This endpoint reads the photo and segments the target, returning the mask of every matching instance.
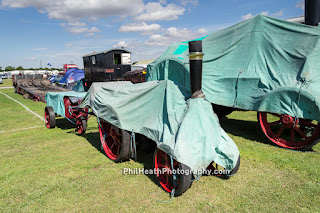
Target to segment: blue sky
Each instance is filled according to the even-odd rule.
[[[83,68],[82,56],[89,53],[119,47],[124,47],[132,52],[132,61],[157,58],[173,42],[189,40],[201,37],[207,34],[233,25],[258,14],[262,14],[282,19],[303,16],[304,0],[265,0],[261,1],[253,0],[162,0],[158,1],[136,0],[35,0],[2,0],[0,4],[0,66],[4,69],[7,65],[22,66],[26,68],[39,68],[41,59],[43,67],[48,63],[57,68],[62,68],[63,64],[72,62]]]

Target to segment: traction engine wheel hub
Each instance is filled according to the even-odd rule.
[[[284,115],[283,117],[282,115],[281,121],[283,124],[289,127],[289,126],[293,126],[295,119],[289,115]]]

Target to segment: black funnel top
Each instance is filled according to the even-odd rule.
[[[189,44],[189,53],[194,52],[202,52],[202,41],[200,40],[196,40],[198,41],[190,41]]]
[[[305,0],[305,24],[308,25],[314,26],[318,26],[318,23],[320,19],[320,0]]]

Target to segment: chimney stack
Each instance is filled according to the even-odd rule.
[[[318,26],[318,25],[320,18],[320,0],[305,0],[305,24],[307,25],[314,26]]]
[[[202,63],[203,55],[204,55],[202,51],[202,41],[198,40],[199,41],[191,41],[187,44],[189,44],[189,55],[190,71],[190,77],[191,95],[195,97],[198,93],[202,93],[201,86],[202,88]]]

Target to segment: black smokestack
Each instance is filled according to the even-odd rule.
[[[320,0],[305,0],[305,24],[308,25],[314,26],[318,26],[318,25],[320,18]]]
[[[203,56],[202,49],[202,41],[190,41],[189,44],[189,52],[190,72],[190,77],[191,93],[193,94],[197,91],[201,91],[202,83],[202,60]]]

